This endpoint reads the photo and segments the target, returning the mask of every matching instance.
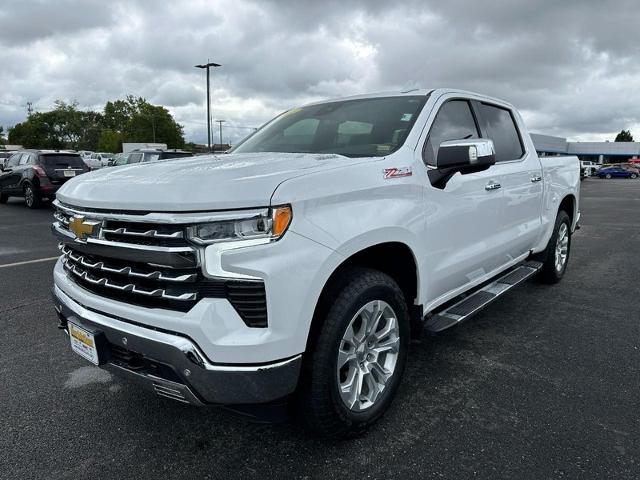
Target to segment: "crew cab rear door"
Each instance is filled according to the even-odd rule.
[[[500,175],[499,181],[504,195],[501,227],[501,240],[504,264],[527,253],[537,241],[540,233],[543,192],[542,170],[541,163],[535,151],[526,147],[520,125],[518,113],[504,106],[476,100],[473,104],[483,138],[490,138],[494,143],[496,163],[495,169]]]

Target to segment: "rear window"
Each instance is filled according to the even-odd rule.
[[[65,167],[79,167],[84,168],[85,165],[83,161],[80,156],[76,155],[64,154],[49,154],[40,156],[41,162],[44,166],[51,167],[56,167],[60,166]]]

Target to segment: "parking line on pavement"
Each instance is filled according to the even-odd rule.
[[[8,264],[0,265],[0,269],[3,268],[13,267],[18,266],[30,264],[38,263],[56,260],[60,257],[58,256],[54,256],[56,257],[51,257],[33,260],[18,262]]]

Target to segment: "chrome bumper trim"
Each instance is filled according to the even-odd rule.
[[[58,286],[54,285],[52,292],[55,307],[64,322],[70,320],[88,328],[102,331],[111,344],[122,346],[126,337],[126,348],[147,358],[171,367],[182,382],[176,385],[183,385],[203,404],[243,404],[262,403],[281,398],[293,392],[297,386],[302,360],[301,353],[294,357],[265,364],[253,365],[231,365],[211,362],[193,341],[185,337],[132,324],[86,308],[63,292]],[[108,362],[104,367],[144,382],[152,387],[157,378],[147,374],[135,372]]]

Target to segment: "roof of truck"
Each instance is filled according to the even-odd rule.
[[[476,97],[489,102],[500,104],[507,107],[514,108],[511,104],[504,100],[479,93],[453,88],[440,88],[432,89],[417,88],[398,91],[387,91],[364,94],[335,98],[328,99],[309,103],[304,105],[305,106],[336,102],[340,101],[353,100],[372,98],[378,98],[400,96],[430,96],[439,97],[445,94],[458,94],[464,97]]]

